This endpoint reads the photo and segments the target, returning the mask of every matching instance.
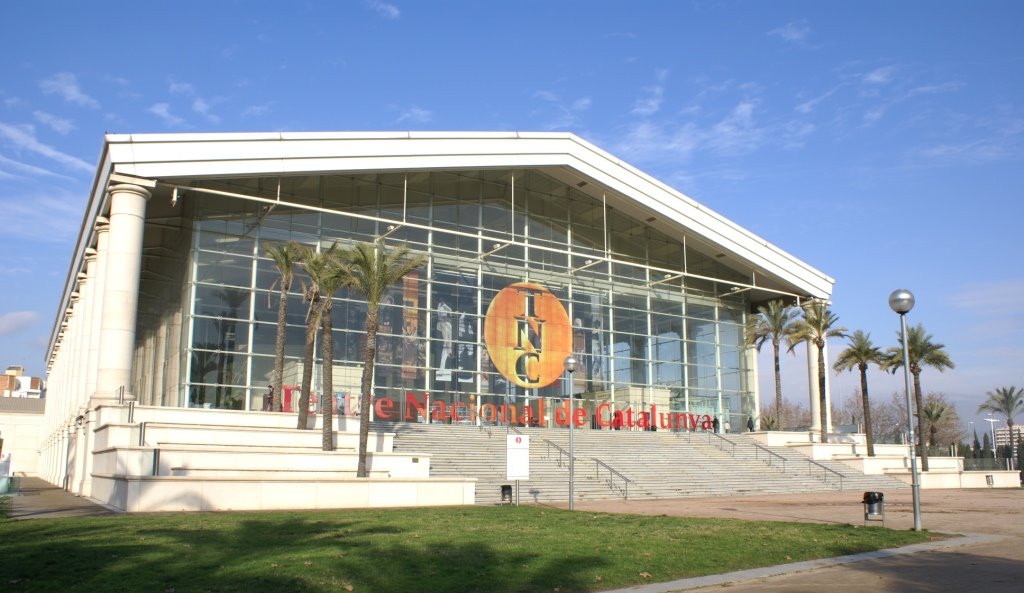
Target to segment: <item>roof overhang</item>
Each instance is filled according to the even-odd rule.
[[[111,174],[126,175],[171,183],[175,180],[240,176],[278,176],[372,171],[501,168],[543,168],[554,176],[596,196],[607,189],[615,201],[608,204],[670,234],[686,233],[728,257],[730,264],[770,280],[777,288],[803,297],[828,299],[835,280],[672,188],[570,133],[488,132],[349,132],[337,133],[107,134],[65,291],[65,300],[71,290],[85,250],[89,246],[96,217],[106,212],[106,188]]]

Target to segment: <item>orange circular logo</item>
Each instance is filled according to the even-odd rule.
[[[567,312],[558,299],[544,287],[533,283],[521,282],[504,287],[490,303],[484,322],[484,341],[491,359],[499,373],[514,384],[524,388],[533,389],[545,387],[556,381],[564,373],[563,362],[570,352],[572,337],[572,329]]]

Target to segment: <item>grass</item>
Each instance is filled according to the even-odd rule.
[[[3,566],[0,588],[6,592],[148,591],[157,593],[224,592],[475,592],[500,593],[594,591],[880,549],[924,541],[927,533],[871,527],[604,514],[526,507],[473,507],[307,512],[151,514],[106,517],[23,520],[0,519],[0,556]]]

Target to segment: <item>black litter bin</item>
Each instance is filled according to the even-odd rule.
[[[505,504],[506,502],[511,505],[513,501],[512,496],[512,485],[501,485],[500,489],[501,493],[501,504]]]
[[[872,520],[880,520],[884,522],[884,493],[880,492],[864,492],[863,498],[865,522]]]

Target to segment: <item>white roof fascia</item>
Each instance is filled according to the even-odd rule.
[[[831,295],[833,279],[688,197],[572,134],[513,132],[318,132],[308,133],[108,135],[109,152],[115,171],[152,179],[249,175],[276,175],[420,169],[567,167],[633,200],[645,208],[697,234],[751,266],[801,289],[812,297],[827,298]]]

